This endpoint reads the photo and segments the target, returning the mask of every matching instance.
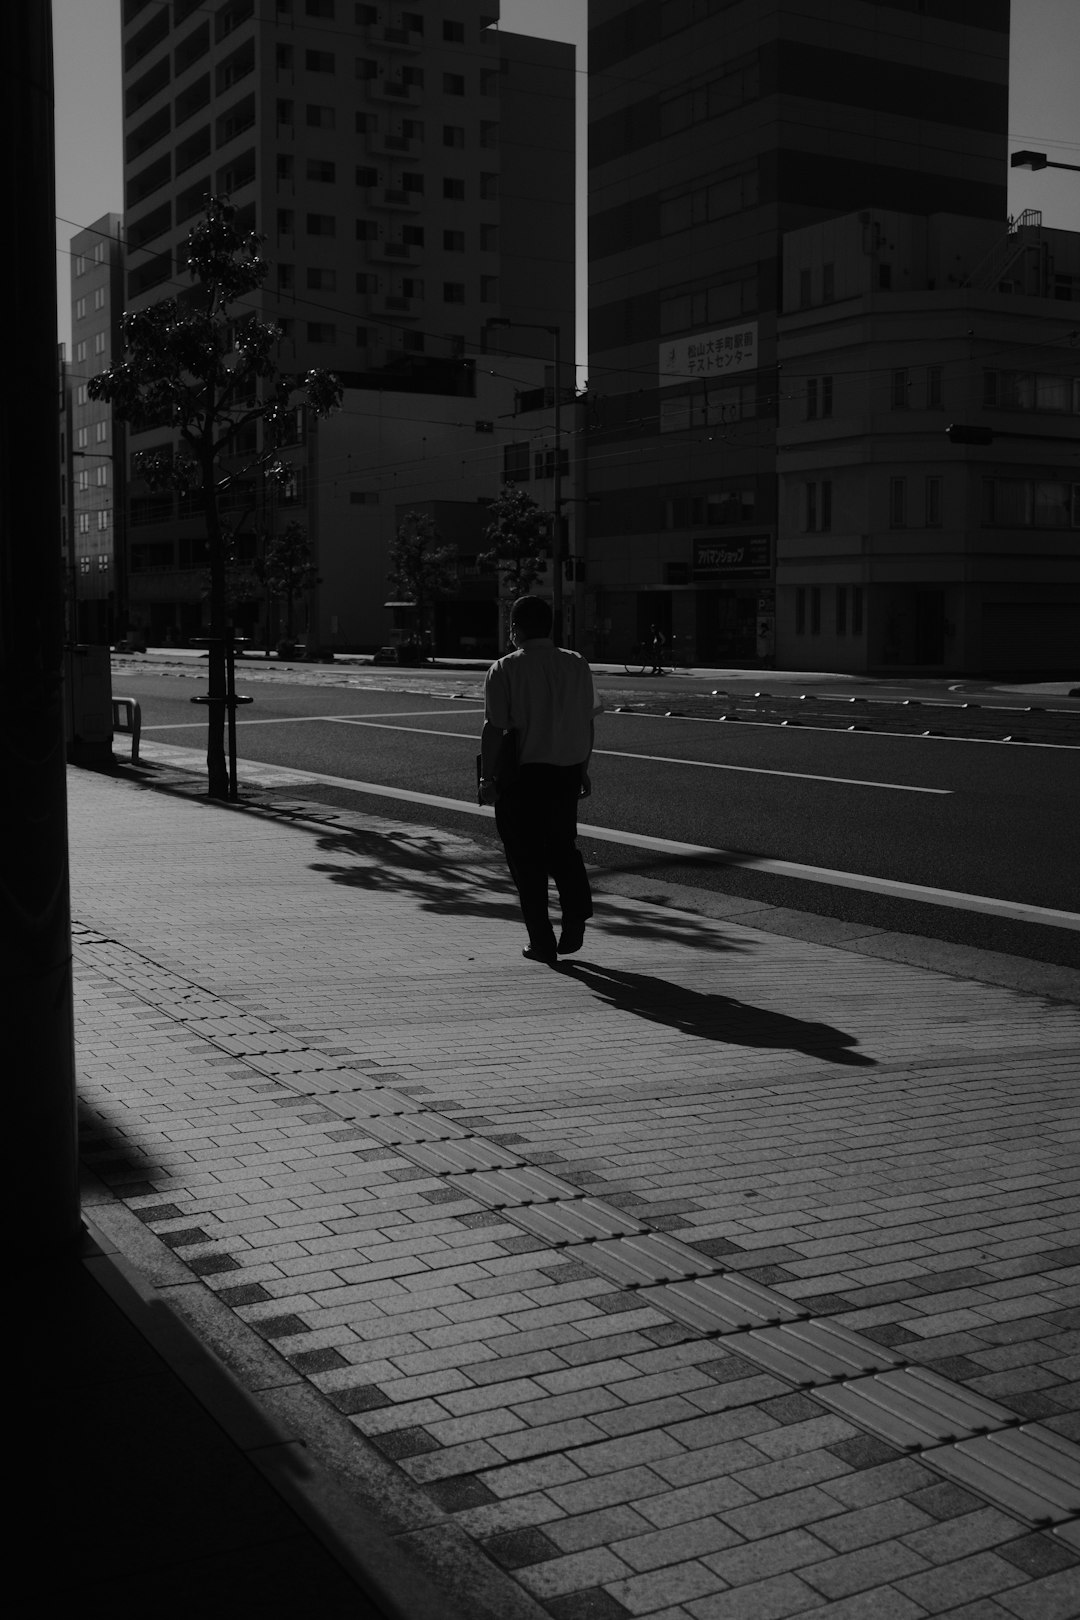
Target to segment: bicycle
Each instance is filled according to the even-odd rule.
[[[658,661],[661,674],[668,674],[688,667],[688,658],[685,648],[679,638],[673,636],[670,642],[664,645],[657,660],[653,646],[649,643],[635,643],[624,662],[626,674],[643,676],[654,672]]]

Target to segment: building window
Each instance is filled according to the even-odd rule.
[[[1063,375],[994,370],[984,372],[983,404],[988,407],[1017,410],[1056,413],[1080,413],[1080,379]]]
[[[839,638],[847,635],[847,586],[836,586],[835,593],[835,623],[836,633]]]
[[[84,362],[87,357],[87,341],[81,340],[75,346],[75,358],[77,362]]]
[[[99,532],[104,532],[108,531],[110,524],[110,518],[108,510],[103,509],[98,511],[97,516],[97,527]]]
[[[86,258],[84,254],[77,254],[73,261],[73,275],[78,278],[85,273],[86,267]]]
[[[425,292],[424,280],[417,278],[402,278],[401,287],[403,297],[411,299],[416,298],[423,299]]]
[[[369,272],[357,272],[355,278],[355,289],[357,293],[367,295],[377,293],[379,284],[379,279],[377,274]]]
[[[940,408],[943,404],[943,369],[939,366],[932,366],[927,368],[926,379],[926,402],[927,408]]]
[[[400,78],[403,85],[423,90],[425,81],[423,68],[415,66],[402,66]]]
[[[95,426],[95,441],[102,444],[108,440],[108,421],[99,421]]]
[[[503,449],[503,482],[524,482],[530,479],[530,455],[528,442],[519,442],[505,445]]]
[[[801,269],[799,273],[799,309],[810,307],[812,300],[812,271],[808,269]]]
[[[82,469],[78,471],[77,480],[77,487],[80,492],[89,490],[90,484],[90,473],[89,469]]]
[[[355,115],[355,134],[372,134],[377,132],[378,125],[376,115],[358,111]]]
[[[453,200],[465,200],[465,184],[463,179],[444,177],[443,182],[443,198]]]
[[[479,194],[481,199],[491,201],[497,200],[499,196],[499,178],[496,173],[482,172],[480,176]]]
[[[308,343],[331,344],[336,341],[336,325],[331,322],[306,322],[307,339]]]
[[[442,77],[443,94],[463,97],[465,93],[465,79],[463,75],[451,73],[444,73]]]
[[[84,427],[79,427],[76,434],[77,447],[81,449],[87,447],[89,440],[89,435],[88,428]]]
[[[806,395],[806,419],[831,417],[833,408],[833,376],[825,376],[820,378],[807,378]]]
[[[335,73],[335,58],[333,52],[307,49],[305,53],[305,67],[308,72],[330,74]]]
[[[465,35],[464,25],[459,21],[444,19],[442,25],[442,37],[444,41],[464,43]]]
[[[464,252],[466,243],[465,232],[458,230],[443,230],[443,246],[445,252]]]
[[[309,213],[306,216],[306,230],[308,235],[327,237],[333,237],[336,233],[336,221],[334,216],[325,214]]]
[[[402,227],[402,242],[407,245],[423,247],[425,242],[424,226],[406,225]]]
[[[355,77],[361,81],[368,82],[375,80],[378,76],[378,64],[376,60],[367,58],[355,58]]]
[[[308,268],[306,272],[306,285],[309,290],[332,292],[336,291],[336,271],[332,269],[316,268]]]
[[[335,15],[335,7],[334,0],[305,0],[305,11],[307,16],[329,20],[333,20]]]
[[[863,608],[864,594],[862,586],[852,586],[851,616],[851,633],[856,636],[861,635],[863,631]]]
[[[806,587],[797,587],[795,594],[795,634],[800,635],[805,634],[806,624]]]
[[[80,384],[77,390],[77,404],[85,406],[88,402],[87,386],[84,384]]]
[[[293,50],[291,45],[278,43],[275,49],[275,64],[278,71],[283,72],[291,71],[293,64]]]
[[[890,290],[892,285],[892,268],[890,264],[879,264],[878,269],[878,287],[882,290]]]
[[[335,112],[333,107],[313,104],[306,104],[306,123],[308,128],[319,128],[332,131],[335,127]]]
[[[460,149],[465,148],[465,131],[463,127],[457,126],[444,125],[442,143],[446,147]]]
[[[106,464],[95,469],[95,482],[98,487],[107,487],[108,483],[108,474],[109,470]]]
[[[892,477],[889,482],[889,523],[891,528],[904,528],[907,523],[907,481],[905,477]]]
[[[276,121],[279,127],[291,128],[294,122],[294,101],[287,99],[276,99]]]
[[[824,264],[822,268],[822,300],[827,303],[835,300],[835,264],[830,262]]]
[[[277,232],[279,236],[291,236],[295,228],[295,218],[294,211],[290,209],[277,209],[276,216]]]
[[[983,518],[985,526],[1053,529],[1080,528],[1080,484],[1063,481],[1011,479],[986,479],[983,483]]]
[[[379,182],[379,173],[376,167],[365,165],[357,165],[355,172],[355,182],[358,187],[367,188],[377,186]]]
[[[81,297],[76,301],[75,310],[75,318],[78,320],[85,318],[87,311],[87,302],[85,297]]]
[[[88,534],[90,531],[90,514],[85,512],[78,514],[77,523],[77,532],[81,534]]]
[[[487,303],[497,303],[499,299],[499,277],[492,275],[482,275],[480,279],[480,293],[481,301]]]
[[[821,588],[817,586],[811,586],[809,590],[809,604],[810,634],[816,636],[820,634],[821,626]]]
[[[938,476],[928,476],[925,481],[925,527],[940,527],[943,521],[942,514],[942,479]]]
[[[480,124],[480,136],[479,143],[481,148],[490,149],[498,148],[499,140],[499,123],[492,121],[482,120]]]
[[[810,481],[804,485],[804,528],[806,532],[826,532],[831,529],[832,511],[832,480]]]
[[[443,302],[463,304],[465,300],[465,285],[460,283],[448,282],[443,284]]]
[[[482,251],[489,252],[497,252],[499,248],[499,235],[498,226],[493,224],[480,224],[480,246]]]
[[[333,183],[336,178],[336,164],[331,160],[308,158],[306,168],[307,180],[322,183]]]
[[[292,264],[279,262],[276,267],[277,287],[282,291],[292,291],[295,287],[295,269]]]
[[[907,368],[893,369],[891,376],[891,405],[893,409],[906,409],[909,402],[909,372]]]
[[[276,176],[279,181],[291,182],[294,177],[294,160],[292,155],[279,153],[276,158]]]

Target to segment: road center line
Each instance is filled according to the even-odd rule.
[[[809,773],[664,756],[659,756],[596,748],[594,755],[752,774],[762,774],[781,777],[925,794],[937,796],[952,796],[952,790]],[[477,739],[461,733],[449,733],[433,729],[397,726],[392,723],[337,717],[345,723],[363,725],[373,729],[387,729],[435,736],[460,737],[475,744]]]

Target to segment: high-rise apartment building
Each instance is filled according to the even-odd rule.
[[[87,380],[119,357],[119,319],[123,308],[123,237],[121,216],[110,213],[70,238],[72,352],[68,366],[71,500],[68,512],[69,588],[76,604],[70,621],[73,639],[105,645],[116,637],[123,614],[124,556],[123,549],[125,429],[114,421],[110,404],[88,399]]]
[[[619,655],[654,623],[682,638],[699,660],[745,663],[773,656],[777,527],[777,426],[786,380],[777,367],[777,321],[783,305],[781,247],[783,234],[869,207],[915,216],[965,215],[1006,227],[1009,0],[631,0],[590,0],[590,346],[589,380],[594,422],[589,454],[589,578],[599,647]],[[797,295],[827,303],[838,296],[835,267],[823,261]]]
[[[517,353],[546,355],[551,340],[530,326],[559,325],[566,356],[574,355],[573,48],[498,31],[498,0],[376,0],[228,0],[209,7],[198,0],[123,0],[127,303],[135,308],[176,292],[186,283],[179,252],[209,193],[229,195],[243,227],[261,233],[272,272],[251,307],[282,327],[279,363],[284,373],[331,368],[352,388],[446,391],[446,375],[467,348],[482,351],[489,320],[512,320]],[[184,518],[173,496],[140,491],[131,527],[133,608],[153,634],[191,634],[201,627],[201,554],[197,518]],[[315,424],[309,424],[290,453],[296,475],[270,511],[263,510],[264,490],[238,476],[232,488],[237,510],[255,509],[255,528],[298,518],[318,546],[320,489]],[[156,435],[131,435],[132,452],[151,447]]]

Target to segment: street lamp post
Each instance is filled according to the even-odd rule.
[[[553,483],[554,516],[552,546],[553,588],[552,592],[553,636],[556,646],[561,646],[563,638],[563,568],[562,523],[561,428],[560,331],[559,326],[500,318],[493,318],[487,322],[488,327],[514,327],[545,332],[552,337],[554,378],[553,399],[553,429],[555,444]]]
[[[1054,161],[1048,159],[1045,153],[1026,150],[1011,153],[1010,164],[1012,168],[1026,168],[1032,170],[1039,170],[1047,168],[1056,168],[1080,172],[1080,165]]]

